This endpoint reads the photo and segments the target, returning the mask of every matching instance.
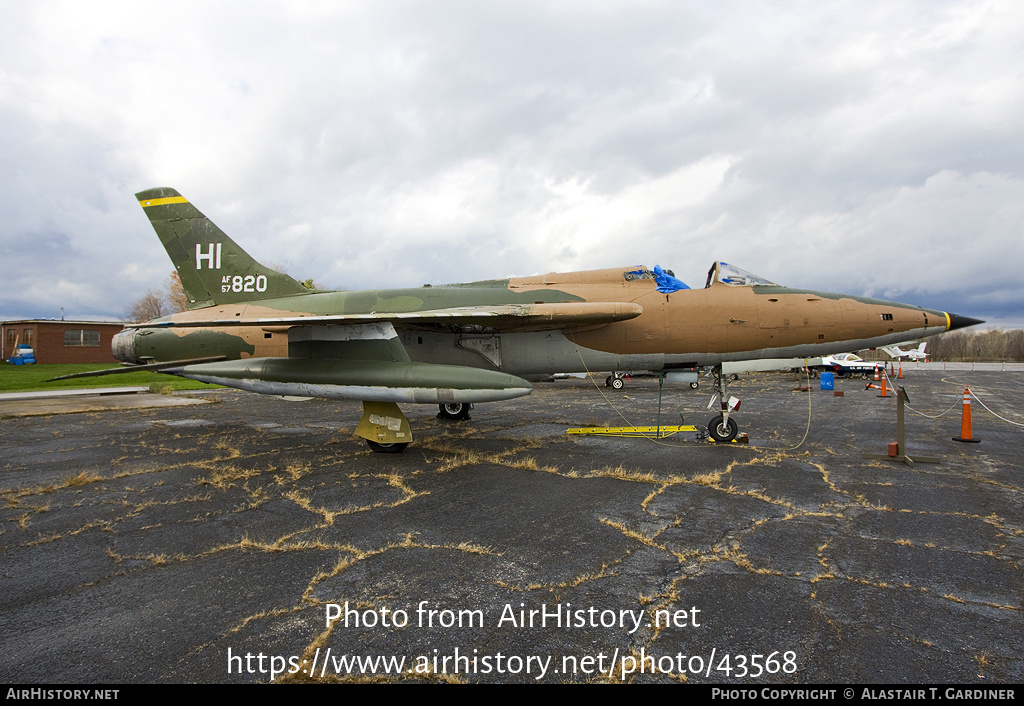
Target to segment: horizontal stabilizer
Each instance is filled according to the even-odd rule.
[[[147,371],[158,372],[172,368],[179,368],[183,366],[225,360],[225,355],[216,356],[138,365],[123,366],[116,368],[70,374],[49,379],[46,382],[78,378],[94,377]]]

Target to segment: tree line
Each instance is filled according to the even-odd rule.
[[[172,271],[165,286],[158,290],[150,289],[143,295],[132,303],[125,313],[125,319],[130,323],[139,323],[186,310],[188,304],[188,300],[179,277],[177,271]]]
[[[995,361],[1018,362],[1024,361],[1024,330],[1023,329],[976,331],[961,330],[950,332],[930,338],[927,349],[931,360],[955,362],[964,361]]]

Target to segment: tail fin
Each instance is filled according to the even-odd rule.
[[[136,196],[177,270],[189,303],[189,309],[308,293],[308,289],[290,277],[266,267],[257,262],[175,190],[170,188],[156,188],[138,192]]]

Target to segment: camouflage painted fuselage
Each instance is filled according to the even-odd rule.
[[[126,330],[114,350],[124,362],[152,362],[218,355],[231,359],[274,357],[330,358],[330,347],[310,346],[308,330],[301,341],[288,340],[297,327],[275,321],[348,315],[390,319],[411,361],[484,368],[519,375],[636,369],[659,370],[748,359],[810,357],[895,343],[943,332],[952,326],[947,313],[890,302],[769,285],[733,286],[715,280],[710,287],[659,293],[652,278],[627,279],[625,274],[644,268],[633,267],[406,289],[311,293],[194,309],[164,319],[175,327]],[[526,312],[568,310],[580,302],[633,305],[618,322],[598,323],[524,324],[516,318],[475,323],[413,318],[404,323],[400,315],[431,311],[514,305]],[[266,321],[261,325],[211,326],[209,322]],[[347,324],[310,324],[310,330]]]

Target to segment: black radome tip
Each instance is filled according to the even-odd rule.
[[[949,331],[985,323],[985,321],[973,318],[950,313],[946,312],[949,319]]]

